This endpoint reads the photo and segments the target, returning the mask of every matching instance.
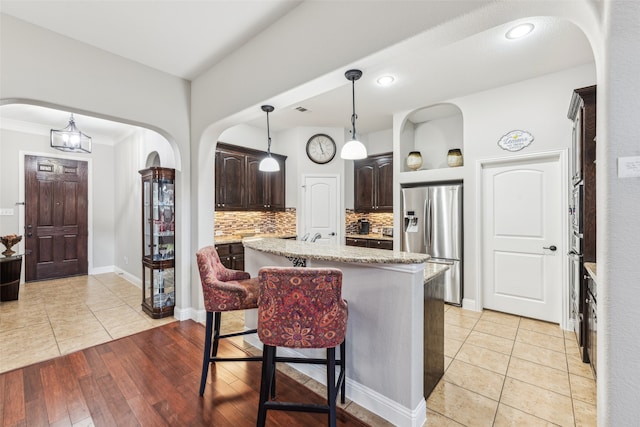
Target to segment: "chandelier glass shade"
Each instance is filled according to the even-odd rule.
[[[52,129],[50,131],[50,147],[63,151],[70,152],[91,153],[92,149],[92,138],[82,132],[76,127],[73,115],[71,113],[68,125],[63,129],[58,130]]]

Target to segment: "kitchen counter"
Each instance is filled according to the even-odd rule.
[[[360,247],[325,245],[326,244],[268,238],[246,238],[242,240],[245,250],[245,271],[256,277],[260,268],[267,266],[292,266],[304,259],[307,268],[338,268],[343,272],[342,295],[349,305],[349,313],[346,342],[347,360],[347,398],[385,419],[393,426],[422,426],[426,419],[426,386],[441,377],[444,366],[444,330],[443,289],[444,277],[441,273],[447,269],[448,265],[428,263],[429,255]],[[292,367],[326,385],[326,371],[315,365],[296,364]],[[290,357],[323,357],[323,350],[278,348],[278,353]],[[257,324],[257,310],[247,310],[245,314],[245,327],[252,330]],[[249,335],[244,340],[257,347],[262,346],[257,337]],[[435,369],[426,369],[427,364]]]
[[[370,233],[371,234],[346,234],[346,238],[363,239],[378,240],[393,241],[393,237],[384,235],[378,233],[374,234]]]
[[[430,257],[426,254],[421,254],[351,246],[333,245],[272,238],[257,238],[251,237],[242,240],[244,247],[267,253],[292,258],[322,261],[331,261],[351,263],[384,264],[418,264],[426,262]]]
[[[224,244],[241,243],[244,239],[250,237],[245,237],[238,235],[225,235],[221,236],[216,236],[214,240],[215,244]],[[296,234],[288,234],[266,233],[259,234],[255,234],[254,236],[249,236],[252,238],[256,238],[260,237],[265,238],[288,239],[294,239],[297,237]]]
[[[424,282],[425,284],[435,278],[442,274],[451,267],[447,264],[432,262],[428,261],[425,265],[424,274]]]
[[[584,262],[584,267],[592,278],[597,285],[597,267],[596,263],[588,262]]]

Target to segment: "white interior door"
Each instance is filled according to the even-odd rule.
[[[501,311],[557,323],[561,321],[563,242],[562,237],[562,223],[560,162],[557,157],[484,166],[482,174],[482,213],[483,223],[482,280],[484,308]]]
[[[304,206],[303,219],[303,235],[309,233],[308,242],[317,234],[321,236],[315,240],[316,243],[331,244],[338,244],[340,231],[338,227],[339,212],[338,208],[339,204],[338,182],[339,178],[337,175],[306,175],[303,179]]]

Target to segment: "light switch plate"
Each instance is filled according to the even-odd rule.
[[[640,156],[636,156],[634,157],[622,157],[618,158],[618,177],[623,178],[640,177]]]
[[[2,208],[4,209],[0,209],[0,216],[10,216],[14,215],[14,209],[12,208]]]

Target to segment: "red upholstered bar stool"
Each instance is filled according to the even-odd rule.
[[[217,357],[218,346],[220,339],[255,333],[256,329],[221,335],[220,330],[222,312],[257,308],[257,301],[259,289],[258,278],[251,278],[249,273],[242,271],[228,269],[221,262],[214,246],[207,246],[200,249],[196,254],[203,292],[206,312],[206,324],[205,341],[201,383],[199,393],[201,397],[204,393],[210,363],[229,361],[259,361],[263,358],[259,356],[237,357]]]
[[[348,313],[346,301],[341,298],[342,273],[339,269],[329,268],[318,269],[299,267],[266,267],[259,270],[260,291],[258,305],[258,336],[264,345],[260,396],[257,425],[265,426],[267,409],[305,412],[328,413],[329,426],[336,426],[336,401],[339,388],[341,393],[341,402],[345,403],[345,369],[346,363],[345,342]],[[275,401],[269,400],[269,390],[273,394],[274,390],[271,383],[275,380],[275,361],[279,362],[325,364],[327,368],[327,405]],[[326,359],[276,357],[276,347],[326,349]],[[336,360],[336,346],[340,346],[340,359]],[[337,382],[335,377],[336,363],[340,368]]]

